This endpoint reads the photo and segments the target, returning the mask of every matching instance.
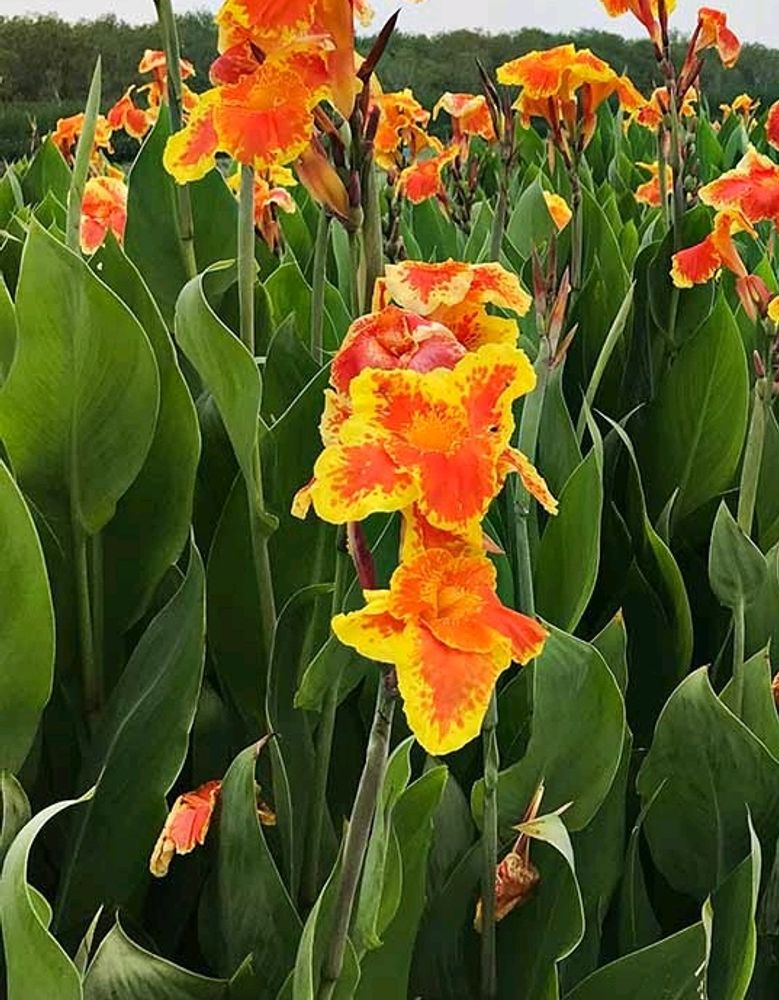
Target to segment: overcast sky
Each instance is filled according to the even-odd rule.
[[[403,0],[372,0],[380,21],[397,7],[401,7],[400,29],[407,32],[430,33],[457,28],[478,28],[492,32],[537,26],[549,30],[568,31],[582,27],[592,27],[610,29],[623,34],[640,35],[642,29],[629,14],[615,21],[608,17],[597,0],[429,0],[416,4]],[[54,13],[71,20],[110,13],[135,23],[154,20],[153,0],[0,0],[0,14],[33,13]],[[779,13],[776,0],[721,0],[720,6],[730,11],[730,23],[742,40],[761,42],[766,45],[779,47]],[[688,32],[693,25],[699,0],[680,0],[672,23],[681,30]],[[180,11],[207,8],[215,11],[220,0],[174,0],[174,7]]]

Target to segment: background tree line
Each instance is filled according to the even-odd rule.
[[[11,159],[25,154],[59,117],[81,109],[95,58],[100,52],[103,62],[104,99],[107,104],[117,98],[131,82],[140,83],[135,69],[145,47],[160,47],[157,25],[129,25],[111,16],[72,24],[53,16],[25,17],[0,17],[0,158]],[[489,69],[523,53],[565,42],[571,37],[530,29],[512,33],[488,34],[461,30],[431,37],[396,34],[382,62],[381,81],[387,90],[410,86],[424,105],[430,108],[444,90],[478,90],[477,57]],[[745,91],[767,103],[779,98],[779,52],[760,45],[746,45],[736,69],[725,72],[717,60],[710,60],[706,70],[706,90],[714,105]],[[578,47],[588,47],[618,70],[626,70],[640,89],[647,94],[657,82],[657,67],[648,41],[628,40],[610,32],[582,31],[572,35]],[[207,87],[207,68],[215,53],[216,33],[211,13],[201,12],[179,17],[183,53],[197,66],[198,76],[192,81],[195,90]],[[363,37],[359,46],[366,51],[372,39]]]

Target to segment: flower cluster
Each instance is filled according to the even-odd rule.
[[[401,561],[386,590],[366,590],[363,610],[335,616],[332,628],[341,641],[368,657],[394,665],[409,724],[421,744],[431,753],[452,752],[477,735],[498,675],[514,661],[525,663],[539,653],[547,633],[539,623],[502,605],[496,594],[496,570],[486,554],[482,521],[509,474],[517,472],[524,486],[552,514],[557,503],[530,461],[510,445],[514,430],[513,403],[535,387],[535,373],[525,354],[517,348],[518,323],[487,312],[489,303],[524,314],[531,302],[515,277],[497,264],[471,265],[450,261],[439,264],[407,262],[388,268],[372,313],[354,322],[333,361],[321,430],[325,448],[315,464],[313,480],[297,494],[292,511],[303,518],[312,504],[320,518],[338,524],[358,522],[377,512],[400,512],[402,520]]]

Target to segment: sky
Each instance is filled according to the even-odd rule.
[[[379,23],[397,7],[401,7],[400,30],[412,33],[432,33],[459,28],[477,28],[488,31],[516,30],[523,27],[537,27],[553,31],[570,31],[580,28],[600,28],[626,35],[641,36],[642,28],[629,14],[615,21],[607,16],[598,0],[425,0],[417,4],[404,0],[373,0]],[[154,19],[153,0],[0,0],[0,15],[26,13],[55,13],[69,21],[111,13],[129,22],[140,23]],[[730,11],[730,24],[743,41],[752,41],[779,48],[779,21],[775,0],[721,0],[718,6]],[[680,0],[672,24],[687,33],[693,26],[699,4],[698,0]],[[173,0],[176,11],[217,8],[219,0]]]

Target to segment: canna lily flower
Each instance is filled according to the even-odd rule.
[[[124,180],[108,176],[91,177],[86,183],[81,208],[80,237],[82,251],[86,254],[92,254],[101,246],[110,230],[121,244],[123,240],[127,216],[127,187]]]
[[[648,101],[641,105],[630,118],[640,125],[647,128],[656,129],[662,124],[665,118],[670,112],[670,100],[668,88],[661,87],[654,90]],[[680,118],[687,118],[694,117],[697,113],[696,105],[698,97],[694,88],[688,88],[679,110]]]
[[[431,198],[447,199],[443,179],[443,172],[460,154],[457,146],[453,145],[425,159],[419,159],[401,171],[398,180],[397,191],[413,204],[419,204]]]
[[[751,146],[738,165],[701,189],[699,195],[702,202],[718,210],[730,210],[741,213],[746,220],[753,225],[766,220],[779,224],[779,166]]]
[[[68,117],[58,119],[54,131],[51,135],[51,140],[68,163],[72,163],[76,145],[84,126],[85,114],[81,112]],[[101,148],[111,152],[111,143],[112,127],[104,115],[98,115],[96,125],[94,144],[94,152]]]
[[[497,78],[501,84],[518,86],[523,89],[513,106],[519,113],[521,121],[526,125],[534,118],[543,118],[550,126],[558,145],[577,144],[583,149],[595,133],[598,107],[615,94],[625,110],[631,114],[644,104],[644,99],[629,79],[616,73],[610,66],[587,49],[577,51],[573,44],[568,43],[545,51],[534,51],[498,67]]]
[[[371,93],[369,113],[378,108],[378,123],[373,145],[375,164],[392,176],[404,166],[404,148],[412,160],[416,159],[422,151],[431,148],[440,153],[440,144],[425,132],[431,116],[414,97],[410,88],[402,91],[387,93]]]
[[[745,122],[749,122],[752,117],[759,108],[761,103],[759,99],[753,99],[748,93],[743,93],[735,98],[731,104],[724,103],[720,105],[723,121],[734,115],[741,117]]]
[[[343,220],[347,219],[350,210],[348,193],[337,171],[326,155],[317,136],[312,136],[309,144],[294,162],[295,171],[300,181],[315,200],[326,207],[332,214]]]
[[[660,167],[657,161],[651,162],[639,162],[635,165],[650,174],[650,179],[639,185],[635,192],[636,201],[650,206],[657,207],[661,205]],[[671,167],[665,164],[666,192],[667,196],[673,192],[673,173]]]
[[[138,74],[143,75],[152,75],[152,81],[139,89],[139,92],[146,92],[149,107],[147,113],[151,122],[156,121],[159,108],[165,98],[167,85],[167,68],[165,51],[146,49],[138,65]],[[184,110],[189,113],[197,103],[197,96],[186,85],[182,85],[182,102]],[[191,61],[181,58],[180,63],[180,74],[183,81],[196,75],[195,69]]]
[[[606,12],[612,17],[618,17],[630,12],[644,25],[651,39],[657,48],[662,48],[662,27],[659,20],[658,0],[601,0]],[[672,13],[676,6],[676,0],[666,0],[666,10],[668,14]]]
[[[767,308],[767,316],[775,325],[779,326],[779,296],[775,296],[771,300]],[[774,684],[777,684],[776,678],[774,678]],[[775,692],[776,694],[776,687]]]
[[[337,615],[332,621],[333,632],[342,642],[370,658],[395,665],[407,720],[419,743],[432,755],[454,752],[478,735],[493,689],[500,674],[514,661],[525,663],[539,655],[548,633],[536,620],[502,606],[495,591],[497,571],[482,553],[456,554],[444,549],[429,549],[397,568],[386,591],[366,591],[366,607],[353,613]]]
[[[481,95],[474,95],[467,93],[459,93],[445,92],[433,108],[433,118],[437,119],[439,112],[443,110],[452,119],[453,142],[467,145],[468,141],[471,137],[478,136],[489,142],[494,142],[496,138],[493,121],[485,97]]]
[[[766,137],[769,144],[775,149],[779,149],[779,101],[773,104],[769,110],[766,122]]]
[[[328,92],[324,57],[326,46],[322,39],[311,41],[311,48],[304,52],[299,48],[282,49],[258,63],[252,73],[244,75],[234,84],[218,85],[202,94],[182,130],[169,138],[164,155],[164,166],[180,184],[200,179],[215,166],[217,152],[225,152],[241,163],[262,171],[290,163],[309,146],[312,130],[311,111]]]
[[[740,232],[748,232],[756,236],[754,229],[738,211],[726,210],[717,213],[712,233],[697,245],[680,251],[674,255],[671,275],[674,283],[678,288],[689,288],[696,284],[708,283],[723,267],[735,274],[737,278],[746,278],[747,270],[733,241],[733,235]]]
[[[569,205],[561,195],[544,191],[543,195],[548,210],[558,232],[564,230],[570,222],[572,217],[572,211]]]
[[[516,321],[487,313],[486,305],[491,304],[524,317],[533,302],[515,274],[507,271],[497,262],[474,265],[450,260],[442,263],[407,261],[387,266],[384,280],[377,289],[377,295],[445,325],[468,350],[474,350],[487,343],[517,344],[518,330]]]
[[[508,447],[513,428],[512,402],[533,389],[536,375],[525,354],[516,348],[490,343],[462,358],[452,370],[439,369],[422,374],[409,370],[382,371],[368,368],[350,381],[351,415],[340,425],[337,442],[326,447],[315,464],[313,480],[296,496],[292,513],[303,518],[312,503],[321,519],[334,523],[364,520],[370,513],[400,511],[416,503],[421,514],[435,527],[471,538],[508,473],[518,471],[527,489],[539,496],[538,482],[543,482],[528,461]]]
[[[122,97],[111,107],[106,116],[108,124],[114,131],[123,130],[132,137],[139,140],[143,138],[151,126],[153,117],[146,111],[135,104],[132,98],[133,86],[127,89]]]
[[[151,874],[157,877],[165,877],[175,854],[184,855],[192,852],[196,846],[204,844],[221,788],[221,781],[213,780],[205,783],[194,790],[180,795],[175,801],[153,850],[149,865]]]
[[[465,349],[447,328],[436,322],[390,304],[379,312],[359,318],[351,325],[331,365],[331,383],[339,394],[348,394],[351,381],[366,368],[384,370],[405,369],[422,373],[441,368],[452,369],[465,354]]]
[[[254,177],[254,215],[255,225],[270,249],[275,250],[279,244],[280,232],[277,217],[277,209],[289,214],[296,212],[297,208],[295,201],[288,189],[296,183],[291,171],[284,167],[273,167],[264,174],[256,173]],[[237,191],[240,183],[240,174],[237,170],[227,181],[232,190]]]
[[[699,9],[698,22],[694,36],[694,42],[691,47],[695,55],[699,55],[702,51],[715,47],[725,68],[732,68],[738,60],[741,49],[741,44],[738,38],[727,25],[727,16],[722,12],[713,8],[703,7]]]

